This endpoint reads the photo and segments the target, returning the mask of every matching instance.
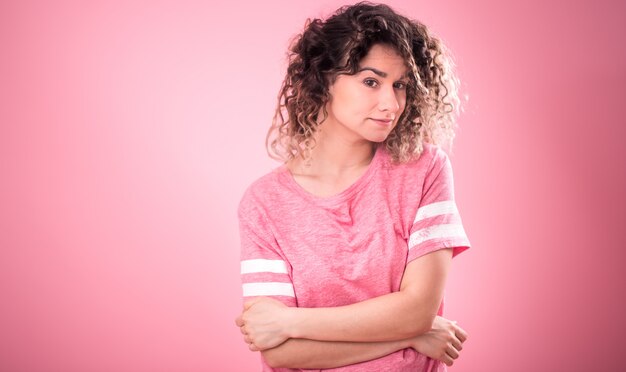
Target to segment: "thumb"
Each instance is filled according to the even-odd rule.
[[[253,300],[246,301],[244,304],[244,311],[249,309],[252,306],[259,300],[256,299],[251,299]]]

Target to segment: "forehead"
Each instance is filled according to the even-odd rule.
[[[404,75],[408,70],[407,65],[404,59],[393,47],[382,44],[376,44],[371,47],[368,53],[359,63],[359,67],[372,67],[391,75]]]

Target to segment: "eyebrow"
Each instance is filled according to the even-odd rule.
[[[381,71],[371,67],[364,67],[357,71],[359,72],[359,73],[363,71],[369,70],[373,72],[377,75],[383,77],[387,77],[387,73]]]
[[[366,70],[367,70],[371,71],[377,75],[382,77],[385,78],[386,78],[388,74],[387,73],[371,67],[363,67],[356,72],[359,73]],[[400,78],[406,78],[409,76],[409,72],[408,71]]]

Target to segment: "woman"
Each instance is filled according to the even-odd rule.
[[[235,320],[251,350],[261,350],[264,370],[334,369],[338,371],[442,371],[458,357],[467,334],[453,322],[442,317],[444,288],[452,257],[470,247],[454,201],[452,170],[447,154],[438,146],[452,140],[458,104],[456,81],[446,49],[420,22],[408,20],[383,4],[360,3],[341,8],[329,19],[308,21],[302,34],[298,35],[292,45],[287,75],[280,92],[275,119],[267,137],[268,153],[286,162],[253,183],[245,192],[238,209],[241,237],[241,269],[245,302],[243,313]]]

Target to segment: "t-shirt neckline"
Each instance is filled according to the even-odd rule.
[[[376,146],[374,155],[365,172],[354,182],[348,187],[342,191],[334,195],[322,197],[311,193],[305,189],[295,180],[288,167],[284,163],[279,169],[279,174],[290,188],[305,198],[318,205],[329,206],[336,205],[349,199],[356,193],[364,187],[375,173],[379,167],[380,159],[382,157],[383,145],[380,144]]]

